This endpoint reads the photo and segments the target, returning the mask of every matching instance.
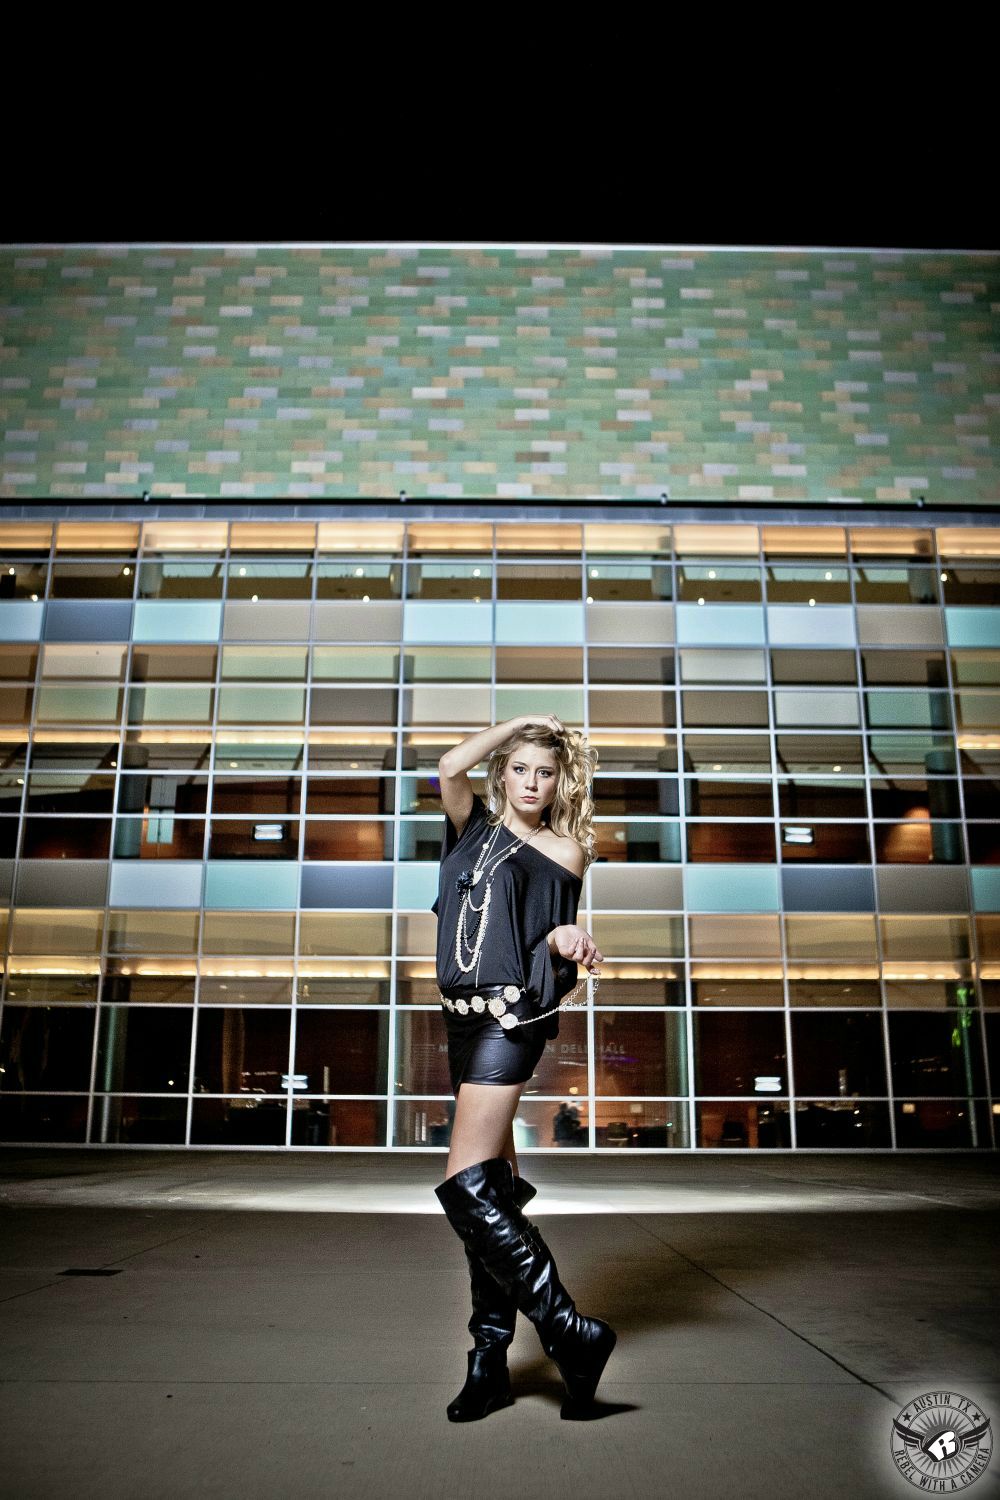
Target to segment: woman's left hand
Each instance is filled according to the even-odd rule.
[[[554,929],[550,936],[550,947],[554,944],[556,950],[563,958],[579,963],[591,971],[594,964],[603,960],[604,956],[588,933],[582,928],[573,924],[565,924]]]

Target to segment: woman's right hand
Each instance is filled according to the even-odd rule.
[[[532,726],[536,725],[546,727],[561,735],[565,733],[565,727],[556,715],[548,714],[529,714],[519,716],[519,722],[522,727]]]

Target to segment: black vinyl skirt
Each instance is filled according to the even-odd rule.
[[[545,1049],[546,1037],[535,1028],[505,1030],[491,1014],[459,1016],[441,1008],[447,1032],[448,1059],[452,1088],[457,1097],[462,1082],[481,1084],[517,1084],[529,1081]],[[449,988],[448,997],[455,998],[466,991]],[[476,994],[475,988],[468,988],[467,995]]]

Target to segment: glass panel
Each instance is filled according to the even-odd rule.
[[[75,1143],[84,1141],[88,1108],[87,1096],[69,1097],[56,1095],[0,1096],[0,1136],[7,1141]]]
[[[885,1055],[880,1011],[853,1011],[849,1014],[827,1011],[793,1012],[791,1018],[795,1089],[798,1096],[820,1096],[827,1094],[843,1097],[862,1095],[884,1095],[887,1090]]]
[[[771,603],[789,603],[813,605],[826,603],[851,604],[850,572],[846,567],[813,568],[796,566],[772,566],[767,569],[767,595]]]
[[[898,1149],[929,1148],[966,1148],[985,1145],[989,1139],[984,1104],[967,1100],[944,1100],[936,1101],[920,1100],[901,1102],[895,1105],[896,1143]]]
[[[960,823],[931,823],[924,818],[914,817],[898,823],[875,823],[874,828],[876,860],[880,863],[923,864],[962,864],[965,860]]]
[[[221,559],[193,561],[170,557],[154,562],[145,561],[139,566],[138,583],[138,595],[139,599],[176,600],[221,600],[223,592],[223,564]]]
[[[660,861],[675,863],[681,860],[681,845],[679,824],[659,821],[610,821],[600,820],[594,824],[597,856],[601,861],[650,863]]]
[[[23,644],[0,644],[0,679],[33,683],[36,676],[38,649],[25,643]],[[97,647],[99,651],[114,650],[114,647]],[[5,576],[0,569],[0,583]]]
[[[294,914],[290,912],[226,911],[222,912],[205,912],[203,930],[203,952],[210,953],[239,955],[256,953],[289,954],[294,950]]]
[[[781,859],[783,863],[814,861],[820,864],[864,864],[872,862],[867,826],[859,823],[783,823],[780,832]]]
[[[407,597],[431,600],[451,600],[460,599],[478,602],[491,599],[493,594],[493,568],[490,562],[480,559],[466,560],[450,557],[446,559],[410,563],[407,572]],[[579,597],[579,570],[577,570],[577,588],[574,597]]]
[[[729,1148],[751,1148],[768,1149],[791,1146],[788,1107],[787,1103],[761,1104],[735,1100],[700,1103],[696,1106],[697,1130],[697,1146],[708,1149]]]
[[[223,1099],[194,1098],[192,1111],[191,1144],[225,1146],[284,1146],[286,1136],[288,1105],[286,1095],[271,1099],[246,1095]]]
[[[249,1009],[239,1006],[219,1007],[201,1005],[197,1013],[197,1037],[194,1092],[229,1093],[236,1091],[252,1094],[281,1092],[289,1070],[290,1011],[286,1009]]]
[[[686,602],[710,604],[758,602],[762,597],[760,568],[755,564],[747,566],[703,565],[684,563],[677,567],[677,597]]]
[[[619,690],[592,688],[589,693],[590,722],[599,726],[619,724],[627,726],[645,725],[671,727],[675,724],[676,707],[673,694],[644,690],[639,688]]]
[[[749,733],[740,735],[686,733],[683,740],[684,754],[683,762],[685,771],[745,774],[760,773],[769,774],[771,769],[770,741],[767,736]]]
[[[854,652],[842,650],[807,650],[786,649],[771,651],[772,677],[775,684],[790,683],[818,684],[827,683],[854,683],[856,679],[856,666]]]
[[[673,682],[673,649],[658,649],[653,646],[635,646],[626,652],[616,646],[590,646],[588,653],[588,671],[592,682]],[[555,681],[579,679],[583,674],[582,653],[550,650],[537,652],[537,660],[531,673],[525,669],[525,674]],[[512,678],[514,671],[508,664],[508,657],[514,646],[497,646],[496,651],[496,679]],[[554,669],[546,669],[546,661],[552,661]]]
[[[300,808],[302,777],[273,778],[255,777],[227,774],[217,775],[213,779],[212,801],[213,811],[217,814],[251,813],[295,815]],[[319,786],[330,785],[320,781]]]
[[[956,685],[1000,685],[1000,651],[983,650],[951,651],[953,677]]]
[[[970,949],[969,920],[963,916],[892,916],[880,918],[883,952],[885,960],[930,961],[968,958]]]
[[[854,978],[843,972],[836,978],[793,979],[789,981],[789,1004],[796,1007],[866,1007],[879,1006],[881,998],[880,989],[877,979]]]
[[[601,951],[616,957],[684,957],[684,926],[682,917],[606,915],[595,912],[590,933]]]
[[[172,810],[159,811],[152,807],[147,815],[142,817],[119,817],[115,824],[114,855],[115,859],[199,860],[203,858],[205,825],[205,818],[174,817]]]
[[[598,814],[609,816],[615,814],[675,815],[679,812],[678,783],[676,777],[613,777],[597,774],[592,784],[592,795]]]
[[[192,955],[197,954],[199,923],[199,913],[191,911],[135,910],[113,910],[108,911],[108,946],[110,952],[128,954],[176,953]]]
[[[496,598],[579,598],[583,580],[580,576],[580,565],[570,561],[562,564],[541,565],[522,562],[499,562],[496,572]]]
[[[797,1146],[801,1148],[866,1149],[891,1147],[888,1104],[846,1101],[834,1099],[796,1103],[794,1107]]]
[[[127,716],[131,724],[171,723],[210,724],[212,719],[214,690],[211,686],[197,686],[166,684],[159,684],[152,686],[131,688],[128,695]]]
[[[13,552],[5,553],[0,562],[0,600],[20,600],[37,602],[46,596],[47,561],[12,561]]]
[[[859,724],[859,709],[857,693],[832,690],[807,691],[809,690],[775,690],[774,696],[776,725],[780,727],[853,727]]]
[[[370,1099],[352,1100],[306,1099],[295,1097],[292,1102],[291,1138],[293,1146],[308,1146],[354,1148],[368,1146],[384,1146],[386,1138],[386,1104]]]
[[[1000,570],[994,567],[967,563],[958,564],[952,563],[941,574],[945,604],[949,606],[969,606],[976,605],[995,606],[1000,598]]]
[[[888,1014],[893,1087],[897,1096],[910,1093],[920,1096],[950,1096],[986,1092],[979,1030],[973,1013],[965,1009],[942,1013],[894,1011]]]
[[[990,779],[976,779],[967,776],[963,781],[963,792],[967,818],[991,818],[995,816],[1000,805],[1000,782]]]
[[[39,723],[67,723],[74,724],[115,722],[121,718],[122,693],[119,687],[98,685],[85,686],[48,684],[39,688],[36,695],[36,718]],[[16,716],[23,722],[23,711]]]
[[[90,1139],[92,1143],[130,1145],[183,1145],[185,1140],[187,1107],[186,1099],[143,1096],[112,1095],[99,1097],[92,1117]]]
[[[711,957],[745,959],[781,959],[780,929],[778,915],[753,916],[721,915],[691,916],[690,920],[690,949],[692,957]]]
[[[318,681],[355,680],[396,682],[398,675],[399,650],[394,646],[334,645],[317,645],[312,646],[312,676]],[[407,651],[407,677],[432,676],[489,676],[488,651],[485,652],[485,670],[481,670],[485,648],[456,648],[409,647]],[[460,671],[462,662],[470,665],[470,671]],[[474,663],[480,663],[480,670],[471,670]],[[293,651],[299,648],[286,648]]]
[[[101,1007],[95,1089],[110,1092],[183,1093],[187,1092],[193,1010],[179,1007],[144,1008],[105,1006]]]
[[[785,556],[838,557],[846,554],[846,538],[844,528],[835,526],[794,524],[763,526],[762,532],[764,554],[769,557]]]
[[[196,963],[193,957],[187,960],[162,958],[154,961],[154,967],[147,960],[144,964],[144,973],[134,973],[136,962],[132,956],[125,958],[110,957],[107,963],[107,973],[102,986],[101,998],[106,1004],[127,1005],[171,1005],[193,1007],[195,1002],[195,973]]]
[[[688,859],[692,863],[774,863],[776,857],[774,828],[772,824],[736,823],[728,822],[713,823],[687,822]]]
[[[391,917],[389,913],[365,912],[338,913],[334,912],[302,912],[300,918],[299,951],[304,954],[388,955],[390,951],[391,929]]]
[[[863,819],[868,815],[863,781],[845,778],[778,780],[778,792],[780,813],[783,818],[842,818]]]
[[[700,727],[721,726],[746,727],[768,727],[768,704],[766,692],[709,690],[687,690],[682,695],[684,723],[688,726]]]
[[[930,605],[937,604],[939,597],[939,585],[937,572],[931,567],[873,567],[867,566],[854,569],[855,596],[858,604],[891,604]]]
[[[313,562],[309,557],[283,557],[279,560],[258,558],[250,554],[233,553],[227,565],[227,594],[230,600],[307,600],[311,598]]]
[[[709,780],[703,777],[697,778],[685,778],[685,808],[690,817],[770,818],[773,814],[771,781]]]
[[[630,564],[612,563],[600,558],[591,558],[586,569],[586,593],[588,602],[615,600],[659,601],[672,599],[672,572],[670,566],[638,561]]]
[[[124,814],[138,812],[157,815],[204,813],[207,807],[208,793],[208,777],[155,775],[151,776],[134,773],[125,773],[120,776],[118,786],[118,812]],[[220,784],[216,781],[216,796]]]
[[[700,1095],[752,1095],[757,1092],[788,1094],[784,1021],[781,1014],[697,1009],[692,1014],[695,1060],[695,1092]]]
[[[596,993],[596,1004],[600,1006],[682,1005],[686,1002],[682,964],[646,962],[630,964],[604,961],[601,966],[602,975],[599,989]]]
[[[393,856],[393,824],[390,820],[306,819],[302,858],[309,860],[342,860],[375,861],[391,860]],[[286,825],[286,841],[279,846],[282,850],[294,848],[297,841],[297,831]],[[294,854],[284,852],[274,857],[293,858]]]
[[[57,561],[53,564],[50,592],[52,599],[132,599],[135,585],[135,562],[118,561],[73,563]]]
[[[956,694],[956,702],[960,729],[978,732],[1000,733],[1000,693],[963,691]]]
[[[113,773],[61,773],[33,772],[29,778],[25,804],[27,811],[63,814],[112,812],[115,783]]]
[[[894,691],[870,691],[865,694],[868,722],[870,729],[924,727],[938,729],[951,729],[951,711],[947,693]]]
[[[292,860],[297,858],[299,842],[299,827],[297,818],[286,818],[265,821],[212,818],[210,824],[208,858],[215,860],[223,859]]]
[[[604,1148],[635,1148],[661,1149],[668,1146],[687,1147],[690,1141],[687,1104],[682,1100],[672,1101],[635,1101],[595,1104],[595,1145]]]
[[[96,1010],[80,1006],[16,1006],[9,1001],[4,1005],[0,1033],[0,1090],[7,1092],[48,1089],[59,1091],[89,1089]]]
[[[195,729],[177,731],[135,729],[126,731],[123,767],[150,770],[180,770],[186,768],[202,768],[207,771],[211,755],[211,738],[206,732]],[[107,752],[107,764],[115,764],[118,747],[116,742]],[[40,763],[37,738],[33,763]],[[49,763],[56,763],[56,756],[50,751],[46,758]]]
[[[887,649],[871,650],[867,649],[862,652],[862,674],[865,682],[871,684],[916,684],[934,688],[948,688],[944,652],[917,649],[905,651]]]
[[[388,1012],[384,1010],[310,1008],[297,1014],[294,1070],[307,1093],[384,1094],[387,1088]],[[423,1012],[405,1016],[408,1021]]]
[[[956,767],[954,744],[950,737],[944,735],[895,733],[897,734],[872,734],[868,740],[869,757],[873,771],[885,774],[919,775],[923,772],[938,774],[954,774]]]
[[[934,544],[933,533],[928,529],[920,529],[895,526],[866,526],[849,529],[849,539],[852,552],[857,557],[929,559],[933,557]]]
[[[400,562],[377,560],[369,556],[353,560],[323,561],[316,565],[316,597],[320,600],[393,600],[402,597],[402,566]],[[490,594],[487,584],[486,597]],[[232,592],[232,577],[229,586]]]
[[[245,685],[230,684],[219,688],[219,724],[302,724],[306,715],[306,690],[302,687],[271,687],[260,682]],[[325,688],[316,688],[316,693],[322,693]],[[320,723],[328,723],[324,718],[319,718]]]
[[[221,675],[225,679],[288,679],[294,681],[303,681],[306,676],[308,650],[306,646],[293,646],[271,645],[265,649],[254,646],[240,646],[227,644],[223,647]],[[363,650],[354,654],[364,659]],[[227,689],[232,693],[240,690]],[[336,648],[315,648],[331,650]]]
[[[371,961],[361,964],[326,962],[311,962],[305,959],[299,966],[297,997],[300,1005],[317,1005],[384,1006],[390,1003],[389,963],[377,964]],[[342,968],[340,975],[331,971]]]
[[[595,1092],[599,1095],[620,1097],[687,1093],[687,1056],[684,1013],[680,1012],[626,1011],[599,1010],[594,1013],[595,1059]],[[578,1082],[587,1087],[585,1074]]]
[[[974,865],[991,865],[1000,863],[1000,823],[986,824],[977,824],[973,823],[968,826],[970,861]],[[955,862],[961,862],[960,841],[960,829],[956,833],[959,849]]]
[[[789,961],[828,960],[838,964],[875,963],[877,959],[875,920],[872,916],[819,915],[811,914],[785,916],[786,949]],[[796,977],[821,978],[825,976],[804,974]]]
[[[891,818],[897,820],[955,818],[960,815],[957,781],[943,778],[895,779],[873,778],[871,782],[873,813],[876,818]]]
[[[93,643],[84,645],[66,642],[47,642],[43,649],[42,674],[46,678],[105,679],[121,680],[124,670],[126,646],[117,644],[104,645]]]
[[[310,776],[307,785],[307,812],[316,814],[331,813],[365,812],[392,815],[396,800],[396,782],[390,777],[324,777]],[[404,777],[400,783],[403,806],[417,808],[424,805],[440,810],[439,789],[431,786],[429,780],[419,780],[414,777]]]
[[[766,681],[765,656],[763,650],[705,650],[694,648],[680,650],[681,678],[685,683],[719,683],[728,685],[744,682],[762,683]]]
[[[776,752],[779,770],[797,776],[840,774],[856,775],[863,771],[862,741],[859,737],[833,734],[820,735],[784,733],[776,736]]]
[[[104,860],[109,856],[111,836],[111,819],[81,818],[76,820],[53,817],[26,817],[23,822],[21,859],[49,859]]]
[[[742,1007],[780,1007],[784,1004],[783,987],[780,977],[760,978],[761,968],[744,969],[738,964],[705,963],[692,965],[692,1003],[701,1006]],[[775,975],[780,975],[780,964],[766,965]]]

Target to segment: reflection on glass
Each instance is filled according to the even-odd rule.
[[[734,1099],[697,1103],[696,1108],[697,1132],[696,1145],[708,1149],[738,1149],[747,1148],[770,1149],[791,1147],[788,1104],[782,1101],[767,1104]]]

